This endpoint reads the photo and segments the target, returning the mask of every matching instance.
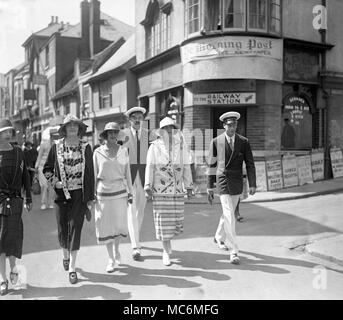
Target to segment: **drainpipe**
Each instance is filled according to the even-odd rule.
[[[329,94],[324,88],[324,80],[322,76],[321,81],[321,85],[323,92],[323,97],[325,101],[325,107],[323,111],[324,136],[324,179],[328,179],[331,178],[331,167],[330,154],[329,131],[329,115],[330,101]],[[326,51],[324,51],[322,55],[321,68],[322,71],[326,72],[327,63],[326,62]],[[327,29],[320,29],[319,31],[321,35],[321,42],[326,44],[327,36]],[[326,9],[327,4],[327,0],[321,0],[322,4]]]

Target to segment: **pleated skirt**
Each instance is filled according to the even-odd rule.
[[[170,240],[176,236],[183,232],[184,210],[185,199],[183,195],[168,196],[154,195],[153,198],[153,209],[155,229],[156,235],[156,239],[163,241]]]

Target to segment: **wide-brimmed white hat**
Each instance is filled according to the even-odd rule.
[[[0,122],[0,132],[2,132],[8,130],[12,130],[13,135],[15,135],[16,132],[15,129],[12,124],[10,120],[6,119],[1,119]]]
[[[132,113],[138,112],[141,112],[144,116],[146,113],[146,109],[142,107],[134,107],[132,109],[131,107],[128,111],[127,110],[125,114],[128,118]]]
[[[231,123],[236,122],[240,119],[240,115],[239,113],[234,111],[229,111],[231,112],[227,112],[220,116],[220,121],[227,123]]]
[[[166,117],[160,121],[160,123],[159,128],[161,129],[167,126],[171,126],[170,125],[174,126],[174,128],[179,129],[179,127],[175,120],[169,117]]]

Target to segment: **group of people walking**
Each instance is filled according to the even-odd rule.
[[[190,197],[194,194],[189,151],[183,135],[175,121],[167,116],[161,122],[154,141],[149,141],[149,131],[143,126],[146,110],[141,107],[133,107],[126,112],[131,127],[121,131],[120,125],[112,121],[106,124],[101,135],[103,143],[92,152],[90,145],[82,139],[86,132],[87,126],[74,116],[68,115],[58,129],[59,138],[52,143],[52,138],[39,152],[36,167],[47,183],[46,189],[53,188],[54,192],[58,234],[58,240],[63,252],[62,266],[68,272],[70,284],[77,284],[76,262],[84,219],[90,221],[94,211],[96,239],[98,243],[106,246],[108,255],[107,272],[114,272],[116,265],[121,265],[120,240],[130,235],[133,260],[140,260],[142,255],[142,247],[140,243],[140,233],[147,200],[152,199],[156,239],[162,242],[162,263],[169,267],[172,250],[171,240],[183,231],[185,196]],[[225,244],[230,251],[230,262],[239,263],[237,242],[235,232],[235,211],[243,186],[242,164],[245,160],[251,195],[255,192],[256,182],[254,163],[249,143],[247,139],[235,133],[239,117],[238,113],[228,113],[221,117],[226,132],[211,142],[210,150],[208,180],[208,200],[212,204],[214,181],[219,188],[223,212],[215,237],[215,242]],[[9,143],[15,131],[9,120],[0,120],[0,273],[1,295],[7,294],[8,282],[6,276],[6,256],[10,259],[10,279],[13,285],[18,275],[14,261],[22,255],[23,234],[22,215],[23,207],[22,188],[26,193],[26,207],[29,212],[33,208],[30,189],[30,180],[21,149]],[[42,210],[52,205],[49,199],[42,206]]]

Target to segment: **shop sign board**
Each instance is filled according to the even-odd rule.
[[[342,150],[339,148],[333,148],[330,150],[330,154],[332,169],[334,179],[335,178],[342,177],[343,175],[343,159]]]
[[[324,178],[324,154],[323,150],[313,150],[311,154],[311,163],[313,180],[316,181],[323,180]]]
[[[311,164],[311,156],[309,155],[305,155],[307,156],[298,156],[297,159],[298,173],[299,181],[299,185],[303,185],[309,183],[313,183],[312,171]]]
[[[266,165],[265,161],[257,161],[256,163],[255,161],[256,176],[257,188],[257,192],[263,192],[268,190],[267,186],[266,169]]]
[[[234,105],[241,104],[245,105],[252,104],[256,104],[256,92],[227,92],[225,93],[217,93],[195,94],[193,96],[193,105]]]
[[[223,36],[221,37],[198,39],[197,40],[186,44],[181,47],[181,58],[183,64],[199,60],[228,57],[242,57],[246,56],[257,57],[264,57],[282,61],[283,41],[284,40],[271,38],[238,36]]]
[[[268,160],[266,162],[267,179],[268,183],[268,190],[274,190],[281,189],[283,186],[282,175],[282,171],[281,158],[277,157],[279,158],[271,158]]]
[[[294,155],[285,155],[282,159],[283,180],[284,187],[291,187],[296,186],[299,184],[298,177],[297,163],[296,156]]]

